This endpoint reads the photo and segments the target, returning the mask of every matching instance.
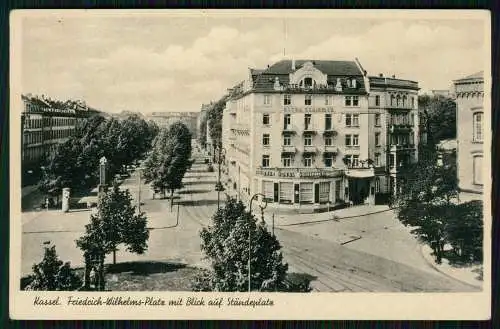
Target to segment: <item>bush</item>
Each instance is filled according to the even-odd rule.
[[[45,247],[44,258],[40,263],[32,265],[33,274],[28,277],[27,281],[29,282],[24,290],[51,291],[70,291],[78,289],[82,285],[82,281],[74,272],[71,268],[69,262],[63,263],[58,257],[56,251],[55,246],[49,247]]]
[[[453,215],[449,217],[449,221],[446,226],[446,233],[448,242],[451,244],[456,254],[460,257],[462,261],[482,261],[483,229],[483,206],[481,201],[472,201],[454,206]]]

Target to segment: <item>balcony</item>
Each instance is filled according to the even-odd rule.
[[[374,166],[367,161],[364,162],[361,162],[355,165],[351,165],[349,164],[348,163],[347,168],[345,173],[347,177],[356,178],[367,178],[374,177],[375,175],[375,170]]]
[[[303,153],[306,154],[315,154],[317,151],[317,147],[312,145],[304,145],[303,149]]]
[[[325,145],[324,148],[324,153],[337,154],[339,153],[339,150],[337,146],[329,145]]]
[[[389,128],[389,129],[391,133],[396,132],[409,132],[413,130],[413,125],[408,123],[404,123],[406,124],[391,124]]]
[[[402,151],[409,150],[415,150],[415,144],[394,144],[389,146],[389,151],[392,152]]]
[[[343,174],[341,170],[334,168],[257,168],[256,174],[260,176],[272,177],[293,178],[328,178],[337,177]]]
[[[295,146],[289,145],[283,145],[282,148],[281,152],[284,154],[286,153],[287,154],[295,154],[296,152],[297,151]]]
[[[314,126],[310,125],[306,125],[304,128],[303,132],[304,136],[306,134],[315,134],[317,133],[317,129]]]
[[[337,131],[336,131],[331,127],[325,127],[324,132],[323,130],[323,135],[326,136],[333,136],[337,135]]]
[[[283,128],[282,134],[296,134],[296,130],[295,126],[291,125],[285,125]]]

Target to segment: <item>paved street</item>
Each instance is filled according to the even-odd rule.
[[[316,291],[470,291],[474,289],[440,274],[427,264],[421,254],[418,244],[405,228],[400,225],[390,210],[372,215],[305,225],[286,226],[282,225],[296,215],[277,215],[275,232],[284,248],[285,259],[290,264],[290,271],[310,274],[318,278],[312,284]],[[214,190],[217,173],[206,172],[202,155],[196,155],[197,161],[185,178],[185,187],[176,194],[179,198],[174,200],[174,207],[171,212],[169,200],[153,200],[148,186],[142,181],[141,189],[142,209],[148,216],[150,230],[149,248],[145,254],[137,255],[121,250],[117,253],[117,261],[151,260],[186,263],[193,265],[205,266],[200,249],[199,230],[206,225],[217,206],[217,194]],[[81,251],[77,249],[74,241],[81,236],[90,215],[90,211],[75,211],[65,214],[59,211],[23,212],[22,275],[30,274],[32,264],[40,260],[43,253],[43,242],[50,241],[55,244],[60,258],[65,261],[71,261],[72,266],[82,266]],[[137,201],[139,176],[135,173],[123,182],[122,188],[128,188]],[[324,214],[301,215],[303,220],[316,220],[330,215]],[[356,237],[355,241],[344,244],[351,236]],[[270,212],[265,218],[270,226]],[[179,222],[177,226],[177,211],[179,211]],[[221,193],[221,203],[225,200]],[[106,261],[111,261],[111,255]]]

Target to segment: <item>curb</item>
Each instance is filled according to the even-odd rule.
[[[312,221],[307,221],[289,224],[279,225],[275,226],[277,227],[284,227],[302,225],[313,224],[326,222],[331,221],[338,221],[344,219],[348,219],[367,216],[369,215],[381,213],[390,211],[396,208],[391,208],[387,209],[373,212],[370,212],[362,214],[348,216],[342,217],[329,218],[327,219]]]
[[[446,276],[447,277],[460,282],[471,287],[483,290],[483,285],[476,285],[462,279],[456,277],[440,269],[433,261],[428,259],[428,254],[424,251],[425,245],[421,245],[420,249],[422,256],[427,264],[431,266],[434,270]]]

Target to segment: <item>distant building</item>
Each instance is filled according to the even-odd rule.
[[[484,179],[489,179],[483,176],[483,151],[484,129],[484,73],[482,71],[454,81],[455,92],[454,92],[457,105],[457,161],[458,183],[461,192],[460,196],[461,200],[470,199],[482,199]]]
[[[22,130],[22,162],[24,167],[39,166],[40,160],[48,160],[54,156],[58,145],[64,142],[75,133],[75,127],[78,121],[100,112],[90,108],[83,101],[69,101],[63,102],[44,97],[39,97],[28,94],[21,96],[23,103],[23,110],[21,114]]]
[[[201,136],[200,135],[202,132],[202,125],[205,120],[206,120],[208,113],[208,111],[213,104],[212,102],[208,104],[202,104],[200,112],[197,117],[197,136]],[[206,148],[206,145],[202,145],[202,147]]]
[[[431,90],[432,97],[433,96],[437,96],[452,97],[452,93],[447,89],[443,89],[445,90]]]
[[[255,192],[264,194],[271,207],[287,208],[302,212],[309,212],[345,204],[374,204],[377,196],[388,196],[398,192],[401,177],[407,164],[417,161],[418,129],[417,103],[418,82],[382,76],[369,77],[357,61],[282,60],[263,70],[249,70],[247,79],[232,88],[223,115],[222,142],[226,150],[229,188],[236,190],[240,199],[249,199]]]
[[[160,128],[165,128],[169,126],[174,123],[179,121],[185,124],[191,133],[192,134],[192,138],[196,138],[197,134],[197,128],[198,114],[200,113],[194,112],[153,112],[147,115],[146,114],[146,119],[154,121]]]

